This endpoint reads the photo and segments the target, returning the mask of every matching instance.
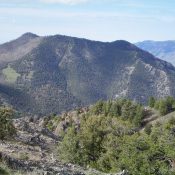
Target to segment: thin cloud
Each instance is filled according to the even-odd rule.
[[[141,14],[137,14],[122,12],[98,12],[94,11],[84,12],[72,12],[74,11],[69,12],[64,10],[55,10],[55,9],[51,11],[47,9],[35,8],[6,7],[0,7],[0,21],[8,16],[19,17],[23,14],[23,17],[36,18],[42,18],[63,19],[61,18],[68,19],[79,19],[81,18],[94,20],[98,19],[102,19],[106,20],[111,19],[117,20],[115,19],[128,20],[138,20],[151,21],[155,21],[159,20],[159,21],[171,23],[175,21],[174,18],[174,16],[168,15],[161,16],[153,14],[147,14],[145,15]]]
[[[73,5],[87,2],[88,1],[90,0],[40,0],[41,2],[50,3],[57,3],[64,4]]]
[[[65,4],[70,5],[74,5],[84,3],[89,1],[91,0],[37,0],[37,2],[46,3]],[[14,1],[8,0],[0,0],[0,5],[1,3],[6,4],[16,4],[27,3],[30,1],[26,0],[12,0]],[[36,0],[31,0],[30,3],[32,3],[36,2]]]

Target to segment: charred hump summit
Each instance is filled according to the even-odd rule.
[[[175,68],[169,63],[156,58],[147,52],[126,41],[103,42],[58,35],[53,36],[41,37],[31,33],[26,33],[17,39],[4,44],[0,45],[0,100],[2,104],[13,106],[16,109],[23,112],[47,114],[52,113],[58,113],[69,110],[74,108],[91,104],[100,99],[110,99],[122,97],[127,97],[145,104],[149,96],[163,97],[168,95],[175,96]]]

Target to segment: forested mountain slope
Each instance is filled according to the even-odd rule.
[[[2,103],[7,103],[24,112],[36,113],[39,114],[58,113],[78,107],[95,103],[98,99],[112,99],[122,97],[127,97],[145,104],[149,96],[162,97],[169,95],[175,96],[175,69],[171,64],[156,58],[152,55],[138,48],[134,45],[126,41],[104,42],[93,41],[71,37],[58,35],[45,37],[40,37],[31,33],[27,33],[16,40],[2,45],[0,45],[0,91]],[[16,93],[21,95],[15,95]]]

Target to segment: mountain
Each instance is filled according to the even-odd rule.
[[[13,41],[0,45],[0,100],[1,104],[7,104],[12,106],[19,111],[45,115],[51,113],[58,113],[94,103],[100,99],[104,100],[122,97],[127,97],[145,104],[149,96],[162,97],[170,95],[175,97],[175,68],[169,63],[156,58],[151,54],[140,49],[134,45],[126,41],[102,42],[60,35],[41,37],[31,33],[27,33]]]
[[[32,49],[38,46],[41,40],[41,38],[34,34],[30,33],[26,33],[19,38],[10,42],[0,45],[0,63],[5,62],[13,61],[18,59],[29,53]]]
[[[138,47],[151,53],[155,56],[161,59],[171,63],[174,65],[175,65],[175,41],[145,41],[137,43],[136,42],[136,46],[138,46]]]

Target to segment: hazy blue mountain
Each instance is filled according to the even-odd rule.
[[[171,63],[174,65],[175,65],[175,41],[145,41],[141,42],[135,44],[142,49],[147,51],[151,53],[155,56],[161,59]]]
[[[175,96],[175,68],[170,64],[157,58],[150,54],[138,48],[134,45],[126,41],[104,42],[92,41],[84,39],[58,35],[45,37],[40,37],[34,34],[28,33],[15,40],[2,45],[0,45],[0,95],[1,103],[9,104],[13,106],[17,109],[26,112],[47,114],[50,113],[58,113],[82,106],[88,105],[94,103],[100,99],[110,99],[123,97],[127,97],[140,102],[145,103],[149,96],[163,97],[169,95]]]

